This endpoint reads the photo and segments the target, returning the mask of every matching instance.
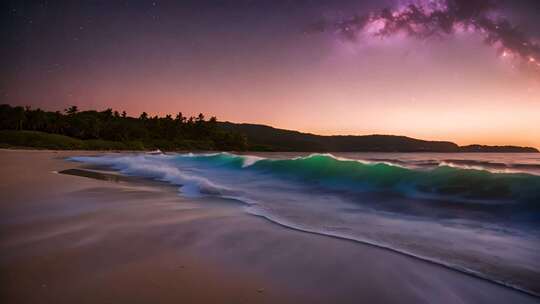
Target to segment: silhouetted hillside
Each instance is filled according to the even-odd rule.
[[[466,146],[461,146],[460,149],[461,152],[493,152],[516,153],[531,153],[540,152],[535,148],[530,147],[508,146],[497,146],[475,145],[468,145]]]
[[[180,112],[174,116],[168,115],[163,117],[151,116],[144,112],[138,117],[129,117],[126,112],[120,112],[109,109],[102,111],[89,110],[80,112],[76,106],[72,106],[62,112],[58,111],[54,112],[2,104],[0,108],[0,147],[28,147],[53,149],[122,150],[133,150],[158,149],[171,151],[186,150],[254,151],[344,152],[539,152],[533,148],[509,146],[489,146],[473,145],[460,147],[454,143],[446,141],[426,141],[403,136],[383,135],[348,136],[323,136],[253,124],[238,124],[227,122],[219,122],[215,116],[207,120],[202,113],[195,117],[186,117]]]
[[[228,122],[218,122],[218,126],[227,131],[240,133],[246,136],[249,145],[248,150],[285,151],[335,152],[538,152],[536,148],[505,146],[486,146],[474,145],[461,147],[454,143],[446,141],[431,141],[421,140],[403,136],[383,135],[348,136],[324,136],[294,131],[275,128],[263,125],[251,124],[239,124]]]

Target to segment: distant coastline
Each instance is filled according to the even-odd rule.
[[[186,117],[180,112],[174,116],[152,117],[143,112],[138,118],[127,116],[125,111],[120,112],[109,109],[102,111],[79,111],[75,105],[63,111],[52,112],[3,104],[0,108],[0,148],[23,148],[65,150],[127,150],[142,151],[159,149],[165,151],[241,151],[268,152],[427,152],[450,153],[539,153],[538,149],[531,147],[471,145],[461,146],[449,141],[430,141],[395,135],[344,135],[326,136],[276,128],[263,125],[226,122],[219,122],[215,116],[207,120],[202,113],[195,117]]]
[[[241,124],[229,122],[218,122],[219,126],[225,130],[240,133],[246,137],[248,142],[254,151],[273,151],[280,152],[284,151],[297,152],[427,152],[450,153],[536,153],[540,151],[533,147],[524,147],[507,145],[503,146],[473,145],[460,146],[450,141],[431,141],[412,138],[404,136],[386,135],[334,135],[326,136],[276,128],[268,126],[255,124]]]

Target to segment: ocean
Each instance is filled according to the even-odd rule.
[[[201,153],[131,154],[73,157],[69,160],[113,168],[123,174],[145,177],[177,185],[181,196],[201,198],[210,196],[242,202],[246,212],[289,228],[367,244],[398,252],[460,271],[533,294],[540,295],[540,154],[468,153],[335,153],[331,154],[271,153],[236,154],[228,153]]]

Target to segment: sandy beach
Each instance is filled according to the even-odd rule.
[[[0,155],[0,298],[5,303],[538,303],[539,299],[514,290],[424,261],[372,246],[288,229],[244,212],[242,204],[235,201],[215,198],[186,198],[178,193],[177,187],[136,178],[106,180],[57,173],[64,170],[83,167],[83,165],[64,160],[66,156],[95,154],[103,152],[1,150]]]

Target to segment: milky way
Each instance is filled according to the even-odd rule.
[[[533,38],[528,36],[503,16],[497,6],[491,0],[443,0],[435,1],[423,0],[401,4],[391,8],[387,8],[362,14],[357,14],[345,19],[330,21],[321,21],[310,26],[309,31],[314,32],[332,31],[344,39],[355,42],[370,37],[384,38],[399,34],[403,34],[418,39],[426,39],[439,38],[463,32],[472,32],[480,34],[487,44],[495,48],[500,56],[514,58],[520,62],[522,66],[540,72],[540,45],[534,42]]]

